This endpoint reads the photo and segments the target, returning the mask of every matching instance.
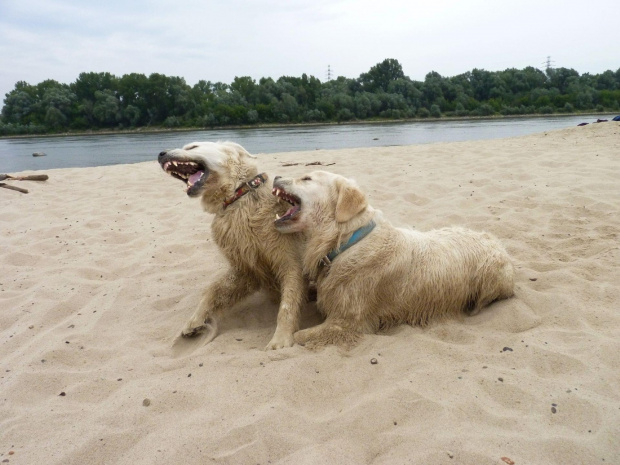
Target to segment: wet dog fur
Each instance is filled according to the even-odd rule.
[[[204,210],[215,215],[211,226],[213,239],[230,264],[230,268],[221,276],[209,284],[198,307],[181,331],[181,336],[190,337],[207,332],[205,340],[209,343],[217,334],[217,321],[225,311],[241,300],[260,289],[267,290],[279,300],[279,307],[276,330],[266,349],[277,349],[294,345],[293,334],[298,330],[301,307],[307,295],[307,284],[303,276],[298,240],[292,235],[281,235],[272,224],[276,213],[285,214],[286,207],[269,193],[271,181],[254,189],[226,207],[225,202],[233,197],[238,188],[259,174],[254,155],[250,155],[242,146],[231,142],[196,142],[177,149],[163,151],[159,155],[158,160],[164,171],[187,184],[187,196],[200,198]]]
[[[332,173],[317,171],[298,179],[275,177],[273,194],[298,206],[295,215],[276,220],[276,227],[283,233],[301,233],[304,237],[303,267],[305,273],[317,283],[317,306],[326,318],[323,324],[296,332],[295,339],[300,344],[318,346],[328,344],[351,345],[364,333],[373,333],[391,326],[404,323],[423,326],[431,322],[464,314],[475,314],[491,302],[513,296],[514,269],[509,256],[499,241],[489,234],[461,228],[446,228],[424,232],[394,227],[381,213],[370,206],[365,195],[353,181]],[[356,230],[368,224],[372,219],[376,224],[375,228],[365,237],[335,258],[329,266],[321,265],[321,259],[347,241]]]

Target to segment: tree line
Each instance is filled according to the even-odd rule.
[[[0,117],[0,135],[36,134],[105,129],[212,127],[243,125],[334,122],[364,120],[485,116],[566,113],[592,111],[620,111],[620,69],[599,74],[581,74],[568,68],[549,68],[544,71],[531,67],[493,72],[477,69],[452,77],[444,77],[436,72],[429,72],[423,81],[415,81],[406,76],[399,62],[394,59],[386,59],[355,79],[343,77],[323,82],[312,76],[268,78],[235,77],[231,84],[201,80],[192,87],[182,78],[154,73],[149,76],[133,73],[118,77],[106,72],[82,72],[75,82],[66,85],[49,79],[33,86],[21,80],[5,97]]]

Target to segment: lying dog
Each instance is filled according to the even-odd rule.
[[[335,174],[317,171],[298,179],[275,178],[272,193],[294,206],[289,213],[275,221],[276,228],[283,233],[301,232],[305,235],[304,272],[317,282],[317,306],[326,316],[325,323],[297,332],[294,337],[297,343],[318,346],[331,343],[349,345],[355,342],[361,333],[371,333],[401,323],[424,325],[432,321],[463,313],[474,314],[490,303],[513,295],[514,269],[509,257],[500,243],[490,235],[460,228],[448,228],[424,232],[394,227],[367,203],[366,195],[350,180]]]
[[[273,226],[274,214],[285,214],[286,207],[270,194],[270,188],[266,186],[268,178],[266,174],[259,174],[253,156],[238,144],[227,142],[222,143],[200,142],[189,144],[182,148],[160,152],[158,160],[164,171],[187,184],[187,196],[200,197],[205,210],[215,215],[211,227],[214,240],[230,263],[230,268],[227,273],[209,285],[198,308],[182,330],[182,336],[190,337],[206,331],[208,343],[217,335],[217,317],[237,302],[261,288],[276,294],[280,301],[276,330],[266,349],[276,349],[293,345],[294,341],[293,333],[298,330],[300,309],[307,292],[303,276],[298,243],[293,236],[280,235]]]

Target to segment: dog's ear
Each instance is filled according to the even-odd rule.
[[[335,218],[337,222],[342,223],[347,222],[367,207],[368,203],[365,195],[359,188],[347,180],[342,180],[338,179],[336,184],[338,196],[335,213]]]
[[[243,147],[239,144],[232,142],[225,142],[225,144],[232,148],[238,153],[240,157],[246,156],[250,158],[254,159],[258,158],[256,156],[251,154]]]
[[[240,152],[243,155],[249,156],[248,157],[253,159],[257,159],[258,157],[249,153],[249,152],[244,149]]]

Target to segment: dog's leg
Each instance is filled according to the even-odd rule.
[[[482,308],[498,300],[509,298],[514,295],[514,267],[507,256],[500,256],[496,261],[487,267],[491,272],[480,280],[479,288],[477,292],[477,301],[472,303],[469,310],[465,312],[470,316],[473,316],[479,313]]]
[[[319,325],[296,332],[294,336],[296,343],[312,348],[322,347],[326,345],[333,344],[347,348],[351,347],[361,338],[361,333],[343,321],[329,318],[326,321]]]
[[[306,298],[307,288],[300,269],[298,273],[293,273],[281,280],[281,297],[277,320],[277,325],[276,330],[271,340],[265,350],[273,350],[292,346],[294,343],[294,333],[298,330],[300,317],[301,307]]]
[[[213,283],[207,288],[201,301],[197,309],[191,318],[186,324],[181,333],[183,337],[192,337],[205,332],[209,333],[206,343],[212,341],[217,334],[217,323],[216,319],[221,313],[252,293],[258,290],[259,284],[256,280],[236,270],[232,269]]]

